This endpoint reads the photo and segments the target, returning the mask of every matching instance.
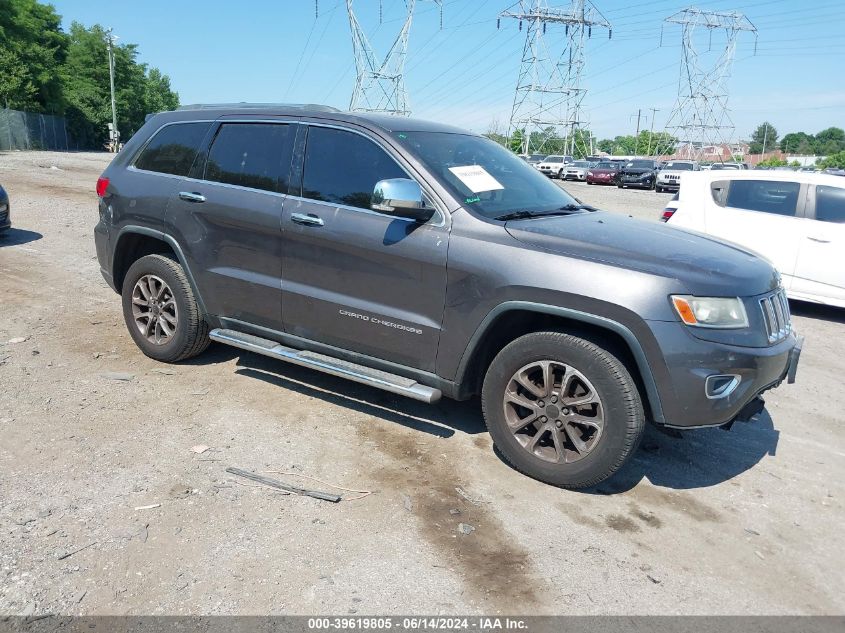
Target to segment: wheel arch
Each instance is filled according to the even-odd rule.
[[[568,308],[522,301],[511,301],[499,305],[488,314],[473,334],[459,364],[455,381],[463,398],[478,393],[488,366],[498,352],[503,347],[520,336],[533,332],[546,330],[561,331],[589,340],[616,355],[629,371],[640,389],[647,414],[655,422],[664,423],[665,419],[656,383],[644,349],[633,332],[624,324],[609,318]]]
[[[140,226],[129,225],[121,229],[116,240],[112,258],[112,277],[115,289],[120,292],[126,274],[133,263],[142,257],[152,254],[168,254],[173,256],[183,268],[193,291],[196,301],[203,315],[207,314],[196,284],[181,248],[176,240],[171,236],[156,230]]]

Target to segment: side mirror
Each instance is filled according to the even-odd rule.
[[[371,209],[399,217],[408,218],[420,223],[426,222],[434,215],[434,210],[425,206],[420,185],[411,179],[398,178],[382,180],[376,183],[371,200]]]

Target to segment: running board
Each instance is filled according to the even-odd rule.
[[[441,391],[421,384],[414,380],[321,354],[290,348],[273,341],[233,330],[217,328],[211,331],[209,336],[212,340],[238,348],[326,373],[427,403],[437,402],[441,397]]]

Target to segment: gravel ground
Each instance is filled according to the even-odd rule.
[[[94,184],[109,158],[99,154],[14,153],[0,156],[0,180],[11,194],[14,228],[0,244],[0,614],[323,614],[327,613],[694,614],[842,614],[845,609],[845,550],[842,546],[844,461],[842,376],[845,372],[845,312],[795,304],[795,325],[807,338],[797,384],[773,391],[761,420],[732,429],[692,431],[678,441],[650,429],[639,453],[613,481],[588,494],[555,489],[517,474],[496,457],[475,402],[427,405],[218,345],[196,360],[169,367],[142,356],[125,331],[118,298],[100,278],[91,234],[96,217]],[[223,469],[228,466],[309,476],[374,494],[333,504],[235,482]],[[654,220],[670,195],[568,184],[564,187],[586,202]],[[326,485],[286,475],[288,481],[322,488]]]

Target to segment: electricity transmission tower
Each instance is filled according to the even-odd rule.
[[[589,0],[573,0],[567,9],[549,7],[545,0],[522,0],[500,13],[499,18],[518,19],[520,31],[526,25],[526,36],[508,131],[509,142],[519,141],[519,153],[542,153],[549,137],[545,130],[552,128],[557,135],[559,127],[564,130],[565,152],[572,155],[589,153],[590,145],[583,114],[583,101],[587,90],[581,86],[586,63],[585,40],[591,37],[593,27],[607,28],[609,39],[612,35],[611,25]],[[546,40],[547,25],[564,26],[566,41],[562,54],[556,55]]]
[[[682,54],[677,101],[667,121],[666,131],[678,138],[682,154],[689,159],[702,159],[706,147],[717,146],[721,155],[721,145],[731,143],[735,128],[728,109],[728,90],[727,83],[734,58],[737,40],[740,33],[747,31],[755,33],[755,53],[757,29],[743,14],[736,12],[711,12],[689,7],[665,19],[664,23],[679,24],[682,28]],[[707,35],[708,47],[707,52],[699,52],[695,36],[703,31]],[[714,33],[725,37],[723,46],[714,51]]]
[[[404,69],[407,57],[409,33],[417,0],[405,0],[406,14],[400,31],[383,60],[378,58],[357,18],[353,8],[353,0],[346,0],[352,38],[356,72],[356,84],[351,98],[350,107],[351,111],[380,112],[406,116],[410,115],[410,107],[404,81]],[[440,7],[442,24],[442,0],[429,0]],[[382,15],[382,7],[379,3],[379,14]]]

